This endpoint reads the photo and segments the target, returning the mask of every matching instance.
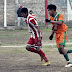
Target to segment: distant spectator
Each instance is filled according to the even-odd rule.
[[[34,17],[36,17],[32,10],[30,10],[29,13],[30,14]]]
[[[33,12],[31,9],[29,12],[32,16]]]
[[[24,25],[23,24],[23,16],[21,14],[21,10],[23,6],[21,4],[17,11],[18,19],[18,26]]]

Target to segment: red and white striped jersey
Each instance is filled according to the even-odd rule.
[[[31,36],[35,38],[35,36],[39,37],[39,35],[38,31],[36,27],[37,25],[38,27],[37,19],[36,21],[35,15],[33,15],[29,14],[27,18],[28,29],[31,34]],[[40,33],[41,37],[42,35],[42,33]]]

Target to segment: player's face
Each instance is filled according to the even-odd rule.
[[[27,18],[27,13],[22,13],[22,16],[25,18]]]
[[[32,12],[29,13],[32,14]]]
[[[53,14],[53,10],[48,10],[49,15],[52,16]]]

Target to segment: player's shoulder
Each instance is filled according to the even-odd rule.
[[[64,17],[62,13],[61,12],[58,18],[63,18],[64,20]]]
[[[53,20],[53,18],[54,17],[50,16],[50,20]]]
[[[52,18],[52,16],[49,17]]]
[[[30,14],[29,14],[28,20],[32,20],[36,18],[32,15]]]
[[[59,13],[59,16],[63,16],[63,14],[61,13]]]

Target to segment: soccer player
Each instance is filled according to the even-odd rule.
[[[36,17],[32,10],[29,11],[29,12],[32,16]]]
[[[22,8],[21,12],[23,17],[26,18],[27,18],[27,22],[30,34],[31,34],[31,36],[27,44],[26,49],[26,50],[39,54],[41,58],[41,62],[44,58],[45,62],[45,63],[41,65],[49,66],[47,65],[50,65],[50,61],[48,61],[47,57],[46,57],[44,52],[40,49],[42,45],[41,43],[42,39],[42,33],[38,25],[36,18],[30,14],[28,14],[28,9],[26,8]]]
[[[69,60],[68,53],[72,53],[72,50],[68,50],[64,49],[67,38],[68,34],[67,32],[68,26],[67,27],[64,23],[64,17],[61,13],[57,13],[56,10],[56,6],[52,4],[50,4],[49,6],[48,4],[47,10],[48,8],[48,12],[50,16],[50,20],[48,19],[44,20],[47,22],[51,22],[53,26],[52,29],[52,33],[50,37],[49,38],[51,41],[53,39],[54,33],[56,34],[55,38],[56,36],[56,42],[58,50],[61,55],[62,53],[64,57],[68,63],[66,63],[68,64],[64,66],[67,67],[71,67],[72,65],[71,61]]]

